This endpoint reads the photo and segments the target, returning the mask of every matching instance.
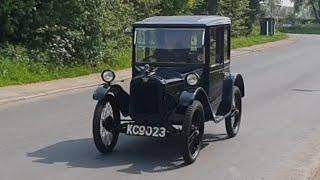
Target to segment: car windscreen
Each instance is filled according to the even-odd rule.
[[[135,49],[135,58],[136,62],[141,63],[196,63],[203,64],[205,58],[204,37],[205,32],[204,29],[177,28],[137,28],[135,31],[134,41]]]

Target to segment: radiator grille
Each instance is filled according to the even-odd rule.
[[[160,113],[162,95],[161,91],[161,84],[158,80],[149,79],[148,82],[144,82],[140,79],[134,81],[131,85],[131,103],[132,110],[134,114],[156,114]]]

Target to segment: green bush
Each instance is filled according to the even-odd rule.
[[[194,13],[199,14],[208,11],[208,0],[89,0],[5,0],[0,1],[0,2],[0,86],[15,84],[27,83],[83,75],[100,71],[106,68],[118,69],[130,67],[131,63],[131,38],[124,33],[125,29],[130,28],[133,22],[148,17],[158,15],[188,15]],[[249,14],[248,5],[249,0],[220,0],[218,14],[231,17],[232,21],[232,31],[234,36],[242,36],[248,32],[248,18]],[[250,42],[240,41],[236,41],[246,44],[252,44],[255,38],[252,38]]]
[[[16,48],[23,47],[25,52],[22,55],[35,62],[53,64],[58,67],[71,67],[79,65],[89,65],[94,66],[100,63],[117,64],[117,57],[123,48],[130,48],[130,37],[124,34],[124,30],[129,27],[133,22],[150,16],[159,15],[176,15],[189,14],[204,11],[207,5],[207,0],[134,0],[130,1],[118,0],[93,0],[89,1],[85,0],[25,0],[23,1],[11,0],[0,1],[0,44],[2,51],[19,51],[19,49],[12,49],[6,44],[11,44]],[[246,31],[248,0],[234,1],[236,0],[220,0],[220,14],[231,17],[233,24],[233,35],[237,35],[244,34]]]
[[[21,54],[18,53],[16,56],[9,56],[10,52],[8,55],[0,54],[0,87],[4,86],[29,83],[45,81],[62,78],[68,78],[91,74],[92,73],[98,73],[105,69],[109,69],[111,68],[114,70],[120,69],[127,68],[131,66],[131,51],[127,49],[123,49],[122,51],[118,53],[116,57],[119,60],[114,62],[113,64],[103,63],[96,64],[95,66],[89,65],[76,65],[72,67],[62,66],[64,67],[53,65],[55,64],[40,62],[35,62],[31,60],[29,56],[24,56],[23,54],[25,50],[21,50]],[[17,47],[14,49],[19,49],[22,47]],[[22,59],[16,58],[18,57],[22,57]]]
[[[23,1],[8,0],[0,2],[0,8],[1,16],[0,21],[2,26],[1,33],[0,42],[21,43],[29,49],[46,52],[50,57],[50,63],[54,63],[60,66],[72,66],[80,64],[94,64],[98,62],[106,62],[111,61],[114,52],[121,48],[129,46],[128,37],[123,35],[124,29],[134,21],[133,16],[133,9],[131,5],[123,3],[119,0],[108,1],[102,0],[93,0],[89,1],[83,0],[59,0],[53,1],[29,0]]]
[[[282,31],[286,33],[304,34],[320,34],[320,25],[318,24],[307,24],[303,25],[295,25],[291,27],[283,28]]]
[[[258,27],[254,27],[253,31],[250,35],[246,36],[242,36],[233,38],[231,44],[232,49],[242,48],[244,47],[248,47],[260,44],[282,40],[288,38],[288,35],[284,33],[280,32],[275,32],[277,33],[273,36],[270,36],[260,35]]]

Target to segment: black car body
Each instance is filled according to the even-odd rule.
[[[174,134],[185,136],[185,141],[182,140],[183,154],[186,162],[191,163],[195,160],[199,152],[203,133],[203,123],[209,121],[217,123],[225,119],[228,134],[231,138],[236,135],[239,128],[241,116],[241,98],[245,96],[243,77],[239,74],[230,72],[230,46],[231,42],[230,31],[231,22],[229,18],[218,16],[166,16],[162,17],[152,17],[133,24],[132,49],[132,78],[129,92],[124,91],[120,85],[112,84],[109,80],[95,91],[94,99],[99,101],[95,113],[93,128],[95,142],[100,152],[108,152],[112,150],[117,140],[119,133],[125,133],[129,135],[156,136],[163,137]],[[108,102],[111,106],[113,116],[101,117],[103,109]],[[113,134],[111,140],[106,144],[101,133],[101,128]],[[113,73],[107,72],[106,78],[111,77]],[[194,141],[192,147],[188,141]],[[157,134],[153,131],[162,132]]]

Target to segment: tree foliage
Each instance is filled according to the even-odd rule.
[[[251,32],[253,31],[253,25],[255,22],[260,11],[260,0],[250,0],[249,3],[249,16],[248,31]]]
[[[200,14],[204,14],[208,12],[208,9],[207,0],[194,0],[190,6],[191,10],[193,13],[194,14],[198,15]]]
[[[21,1],[13,0],[0,1],[0,48],[6,47],[6,44],[23,46],[32,54],[42,54],[39,57],[49,56],[45,58],[36,58],[37,61],[43,61],[61,66],[71,66],[79,64],[85,64],[94,65],[101,62],[113,63],[115,59],[115,54],[125,48],[130,46],[130,37],[123,32],[135,21],[156,15],[175,15],[200,14],[215,8],[218,14],[231,17],[233,24],[233,29],[234,35],[246,34],[248,27],[248,10],[249,0],[139,0],[44,0],[25,0]]]
[[[232,32],[234,36],[238,36],[242,34],[248,34],[249,32],[248,28],[249,20],[249,1],[247,0],[221,0],[220,3],[219,14],[223,15],[221,16],[226,16],[231,18],[232,24]]]
[[[140,20],[146,17],[148,17],[156,15],[160,13],[160,8],[159,8],[161,0],[132,0],[130,2],[133,7],[135,15],[135,19]]]
[[[313,13],[318,22],[320,23],[320,0],[309,0],[309,4],[310,4],[313,10]]]
[[[294,3],[294,7],[295,13],[300,11],[300,10],[303,5],[308,5],[312,9],[314,17],[315,17],[319,24],[320,22],[320,0],[292,0],[290,1]]]
[[[119,0],[108,1],[102,0],[93,0],[89,1],[83,0],[51,0],[47,1],[37,0],[29,0],[23,1],[7,0],[1,3],[1,23],[3,26],[1,41],[7,41],[13,43],[21,43],[26,45],[26,47],[46,50],[57,64],[63,65],[84,64],[91,64],[95,62],[108,59],[113,49],[123,45],[125,41],[125,36],[123,36],[123,32],[127,25],[132,23],[133,9],[127,4],[123,3]]]
[[[175,15],[188,14],[189,12],[188,0],[161,0],[160,5],[160,14],[163,15]]]

